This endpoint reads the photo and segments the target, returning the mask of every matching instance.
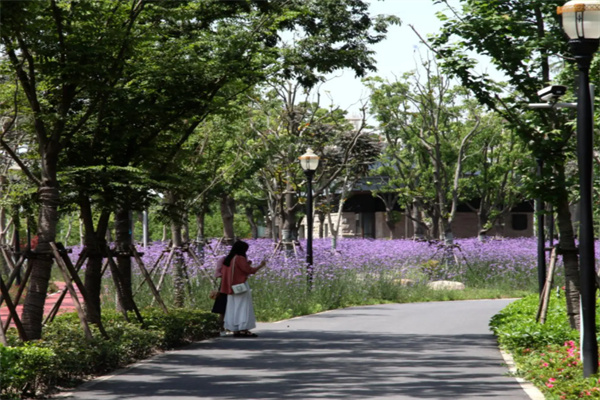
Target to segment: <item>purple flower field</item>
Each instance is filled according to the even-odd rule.
[[[415,287],[423,289],[424,285],[418,285],[431,280],[453,280],[463,282],[467,288],[505,290],[514,295],[514,290],[533,292],[537,290],[537,244],[535,238],[519,238],[481,242],[476,239],[459,239],[451,250],[445,250],[437,244],[407,240],[389,240],[343,239],[338,241],[337,249],[332,251],[330,239],[316,239],[313,243],[314,264],[312,281],[309,290],[304,241],[296,252],[281,250],[274,252],[276,243],[268,239],[246,240],[251,245],[247,256],[256,263],[266,258],[268,267],[250,279],[257,315],[262,320],[302,314],[355,304],[365,304],[381,301],[401,302],[414,300]],[[206,296],[213,283],[206,277],[213,275],[216,260],[228,252],[229,247],[214,248],[216,241],[205,248],[202,266],[198,265],[188,255],[184,255],[191,282],[189,286],[194,306],[210,308],[210,302]],[[148,270],[157,265],[154,281],[158,281],[168,254],[165,243],[156,242],[147,248],[138,247],[138,251],[143,252],[143,262]],[[168,301],[170,286],[170,274],[168,270],[163,290]],[[410,279],[414,286],[408,287],[400,285],[402,279]],[[107,278],[107,299],[114,298]],[[75,247],[71,256],[77,258],[79,250]],[[558,276],[563,272],[560,264],[556,269]],[[139,275],[139,269],[134,266],[134,273]],[[156,263],[162,253],[163,257],[160,263]],[[150,301],[140,300],[142,306]],[[139,282],[142,278],[138,276],[134,278]]]
[[[313,243],[313,258],[315,278],[323,279],[345,273],[358,272],[370,274],[388,273],[400,278],[417,275],[423,265],[432,259],[443,265],[445,252],[438,245],[408,240],[383,240],[351,239],[339,240],[336,251],[332,251],[330,239],[316,239]],[[536,275],[536,238],[520,238],[518,239],[492,240],[481,242],[476,239],[464,239],[456,241],[456,246],[450,254],[451,264],[444,275],[444,268],[440,267],[440,274],[436,279],[461,280],[468,269],[484,269],[488,277],[504,277],[509,279],[513,275]],[[274,253],[275,243],[269,239],[247,240],[250,245],[248,257],[256,263],[267,257],[270,274],[292,279],[301,277],[305,279],[305,241],[297,250],[297,258],[292,250],[287,257],[284,249]],[[202,272],[211,273],[217,259],[228,252],[229,248],[222,246],[214,252],[207,248],[204,265],[200,267],[190,265],[190,275],[195,276],[202,276]],[[143,259],[146,266],[153,265],[164,248],[164,243],[155,243],[145,251]]]

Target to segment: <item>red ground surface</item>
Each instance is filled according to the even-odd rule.
[[[62,291],[65,287],[65,282],[54,282],[60,290],[55,293],[49,294],[46,300],[44,310],[44,316],[48,315],[52,309],[59,298]],[[74,302],[70,294],[68,292],[62,301],[59,313],[75,311],[75,307]],[[3,324],[4,324],[8,317],[9,311],[4,302],[0,308],[0,318]],[[22,305],[17,305],[17,311],[20,317],[22,314]],[[81,304],[83,301],[81,296],[76,288],[77,293]],[[15,327],[14,325],[11,321],[11,326]]]

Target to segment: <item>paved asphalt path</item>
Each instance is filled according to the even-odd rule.
[[[468,301],[378,305],[337,310],[275,323],[260,323],[255,331],[260,338],[215,338],[156,356],[113,375],[89,382],[62,398],[91,400],[276,399],[498,399],[529,399],[514,378],[509,377],[495,339],[488,329],[488,320],[511,300]]]

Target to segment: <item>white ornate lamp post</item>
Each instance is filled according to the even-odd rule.
[[[307,178],[307,196],[306,207],[307,229],[307,234],[306,257],[308,281],[310,286],[312,280],[313,258],[313,250],[312,246],[313,236],[313,213],[312,204],[313,200],[312,191],[312,179],[319,163],[319,156],[314,153],[312,149],[308,148],[306,153],[299,157],[300,163],[304,171]]]
[[[589,77],[590,64],[599,46],[600,40],[600,0],[577,0],[567,2],[564,6],[558,8],[558,14],[562,16],[562,23],[564,31],[569,38],[569,45],[577,63],[579,72],[579,80],[577,118],[577,144],[580,190],[580,225],[579,240],[580,286],[582,311],[581,316],[581,327],[582,337],[581,350],[584,376],[588,377],[598,372],[598,346],[596,337],[595,316],[596,294],[595,275],[594,239],[592,205],[593,137],[593,113]]]

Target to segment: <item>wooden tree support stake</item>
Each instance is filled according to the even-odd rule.
[[[149,272],[149,274],[152,278],[153,273],[156,271],[160,261],[161,261],[164,256],[165,252],[162,252],[152,267]],[[142,280],[139,284],[133,295],[134,296],[138,293],[145,282],[145,280]]]
[[[60,294],[59,298],[58,298],[50,312],[46,317],[43,324],[53,321],[58,313],[66,295],[68,292],[68,287],[65,287]],[[83,264],[87,258],[88,248],[84,247],[79,256],[79,258],[74,268],[77,273],[79,272]]]
[[[19,304],[20,299],[25,288],[32,271],[32,267],[31,263],[28,263],[23,279],[20,286],[15,295],[13,303],[16,305]],[[7,319],[2,327],[5,333],[8,329],[12,320],[12,316],[13,315],[9,314]],[[10,288],[12,283],[12,273],[11,275],[11,279],[9,279],[9,283],[8,287]],[[18,269],[12,272],[14,273],[18,273]],[[4,298],[1,295],[0,298]],[[23,340],[27,340],[22,338],[21,338]],[[1,300],[0,303],[1,305]]]
[[[133,255],[146,281],[156,300],[159,304],[165,313],[168,313],[168,310],[161,297],[148,272],[145,267],[141,258],[135,247],[133,244],[130,248]]]
[[[27,339],[21,322],[17,312],[16,307],[24,290],[31,271],[31,266],[28,267],[13,301],[10,297],[9,291],[20,272],[21,266],[26,258],[24,253],[15,265],[12,259],[5,248],[1,247],[2,253],[11,270],[11,272],[7,284],[1,282],[6,290],[0,291],[0,304],[5,301],[9,310],[9,314],[5,323],[0,323],[0,328],[1,332],[0,339],[5,344],[6,339],[5,335],[13,319],[21,340],[26,341]]]
[[[22,263],[19,263],[15,266],[11,266],[11,272],[6,285],[9,290],[13,285],[14,281],[15,281],[17,276],[20,272],[20,270]],[[4,299],[4,295],[0,295],[0,305],[1,305]],[[11,263],[10,258],[6,259],[9,264]],[[24,287],[26,282],[22,282],[21,286]],[[17,299],[17,301],[15,303],[19,301]]]
[[[202,244],[203,249],[207,247],[211,252],[213,255],[217,255],[216,252],[217,249],[218,251],[218,246],[220,246],[220,242],[221,242],[223,238],[220,238],[217,245],[214,249],[210,244],[210,241],[206,240],[199,241],[197,240],[192,241],[191,245],[197,245]]]
[[[109,251],[107,251],[107,261],[110,267],[111,273],[117,287],[117,295],[121,304],[124,304],[121,291],[120,292],[119,287],[122,287],[124,279],[122,274],[118,267],[111,256]],[[138,308],[133,299],[132,300],[133,310],[136,315],[136,317],[141,324],[145,324],[143,318]],[[127,312],[124,309],[123,311],[126,320],[128,320]]]
[[[299,246],[301,250],[303,250],[299,242],[298,243],[294,241],[288,242],[284,242],[282,240],[278,241],[275,247],[273,252],[269,258],[273,257],[284,245],[288,245],[291,244],[294,251],[295,256],[298,257],[298,248]]]
[[[27,340],[27,337],[19,316],[17,312],[16,307],[13,303],[10,297],[9,291],[4,282],[4,281],[0,275],[0,292],[4,298],[4,300],[14,321],[15,326],[17,329],[20,338],[25,341]],[[2,334],[0,339],[3,340],[3,344],[7,345],[6,341],[5,332],[4,328],[2,326]]]
[[[553,278],[557,257],[557,251],[555,246],[551,251],[550,263],[548,269],[544,286],[542,291],[540,304],[538,310],[536,317],[536,321],[544,325],[547,314],[547,310],[549,305],[552,283],[553,285]]]
[[[201,268],[202,264],[198,257],[191,248],[188,247],[187,252],[190,257],[194,260],[199,268],[199,269],[204,276],[211,281],[213,285],[216,285],[217,283],[216,279],[212,276],[205,270]]]
[[[108,260],[105,260],[102,266],[101,271],[101,276],[105,276],[104,275],[106,271],[109,266],[109,264]],[[109,254],[111,253],[106,253]]]
[[[29,247],[25,248],[23,252],[23,253],[19,259],[16,263],[14,263],[12,258],[5,247],[0,247],[1,250],[4,258],[6,262],[9,266],[11,270],[11,274],[16,269],[20,268],[26,259],[26,253],[29,249]]]
[[[161,288],[165,278],[166,274],[167,273],[169,268],[175,252],[175,248],[171,248],[171,250],[164,265],[164,268],[159,279],[159,281],[156,287],[159,292]]]
[[[73,300],[80,320],[81,325],[88,340],[92,340],[93,338],[89,325],[86,319],[85,314],[73,285],[72,279],[70,275],[74,275],[73,278],[77,283],[81,283],[81,282],[76,272],[69,275],[69,270],[60,253],[55,243],[51,242],[50,244],[57,264],[65,280],[66,285]],[[85,302],[87,297],[83,284],[78,285]]]

